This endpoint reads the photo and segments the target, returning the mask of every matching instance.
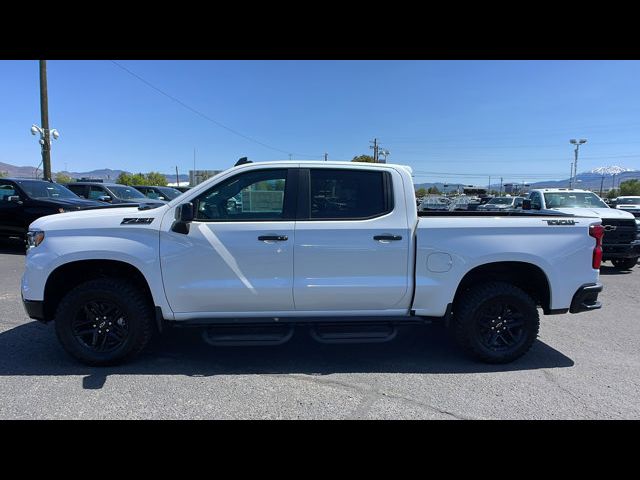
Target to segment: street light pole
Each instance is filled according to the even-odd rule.
[[[578,156],[579,146],[587,142],[587,140],[585,139],[575,140],[577,139],[572,139],[571,138],[570,143],[576,145],[576,147],[574,151],[575,157],[575,159],[572,166],[573,167],[572,178],[576,178],[577,176],[577,172]]]
[[[52,180],[51,175],[50,140],[48,113],[48,98],[47,85],[46,60],[39,60],[40,86],[41,121],[43,133],[42,138],[42,147],[43,175],[45,180]]]

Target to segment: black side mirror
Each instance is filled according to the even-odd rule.
[[[14,196],[9,196],[7,199],[8,202],[12,202],[20,204],[22,203],[19,196],[17,195],[12,195]]]
[[[194,219],[194,208],[192,203],[184,203],[175,208],[175,220],[172,225],[171,230],[177,233],[184,234],[189,234],[189,225]]]
[[[530,199],[524,199],[522,202],[522,209],[525,210],[531,210],[532,208],[532,204]]]
[[[189,202],[190,203],[185,203],[181,204],[176,208],[175,213],[175,220],[180,222],[187,223],[194,221],[194,211],[193,204]]]
[[[99,197],[98,196],[98,200],[104,202],[111,202],[112,200],[111,196],[107,195],[103,195]]]

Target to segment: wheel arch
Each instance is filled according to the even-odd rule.
[[[509,261],[500,261],[477,266],[466,273],[457,287],[453,302],[454,307],[463,294],[475,285],[492,281],[501,281],[518,287],[530,295],[543,310],[545,314],[551,312],[551,289],[549,280],[545,272],[538,266],[527,262]]]

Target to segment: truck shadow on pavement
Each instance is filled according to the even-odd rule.
[[[6,239],[2,238],[4,239],[0,239],[0,254],[19,255],[24,256],[26,253],[26,248],[23,242],[19,240],[11,239]]]
[[[50,376],[83,375],[83,388],[88,389],[101,389],[109,375],[178,375],[196,377],[205,377],[219,375],[284,375],[288,374],[325,375],[337,373],[369,373],[454,374],[484,373],[572,367],[574,361],[538,339],[529,353],[515,362],[504,365],[490,365],[477,362],[464,356],[445,329],[439,326],[403,327],[395,339],[386,343],[338,345],[319,344],[312,340],[303,327],[299,328],[289,343],[278,346],[244,347],[211,347],[203,341],[198,330],[186,329],[172,329],[154,340],[141,355],[126,365],[100,368],[84,366],[67,355],[57,341],[52,324],[45,325],[35,321],[17,326],[0,334],[0,376]]]
[[[600,269],[600,274],[603,275],[627,275],[632,273],[632,270],[620,270],[613,267],[612,266],[608,266],[602,265]],[[635,266],[634,269],[639,267]]]

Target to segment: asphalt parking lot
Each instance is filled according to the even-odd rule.
[[[543,316],[540,337],[528,355],[511,364],[502,366],[484,365],[465,358],[444,330],[437,326],[405,327],[394,341],[382,344],[326,345],[315,343],[301,330],[287,345],[267,347],[210,347],[201,340],[196,330],[174,330],[157,340],[132,363],[116,368],[90,368],[74,362],[59,346],[52,326],[30,320],[23,311],[19,288],[25,257],[14,243],[1,242],[0,253],[0,418],[5,419],[201,419],[594,419],[640,419],[640,265],[630,272],[617,272],[607,265],[602,268],[603,310],[575,315]]]

